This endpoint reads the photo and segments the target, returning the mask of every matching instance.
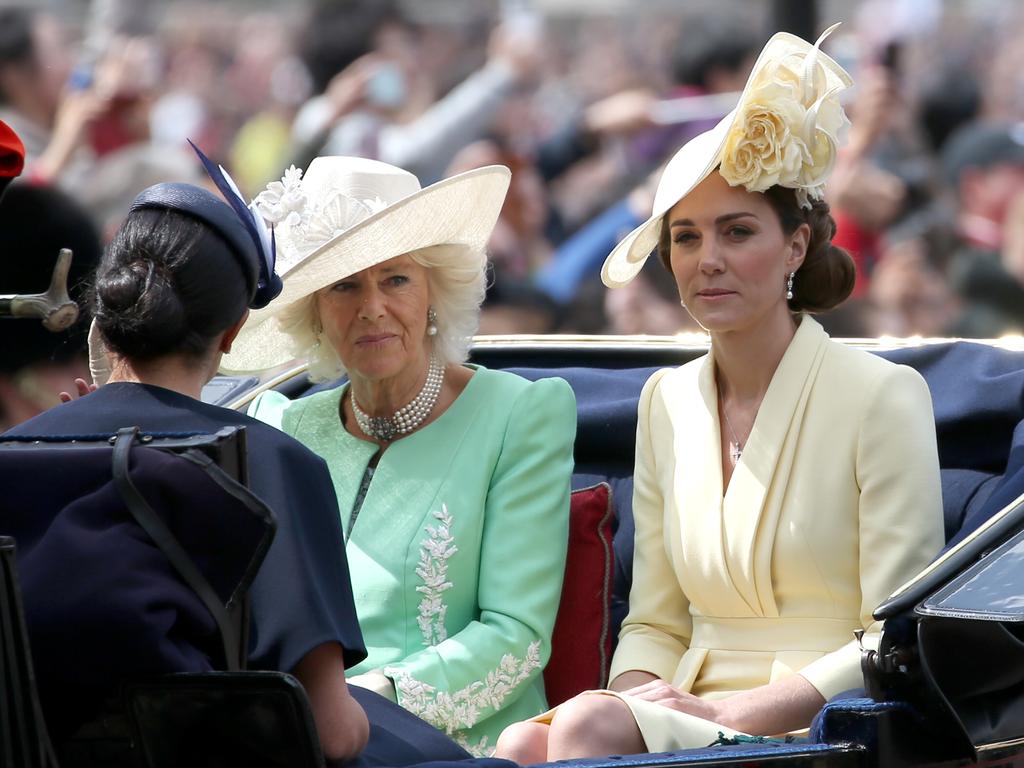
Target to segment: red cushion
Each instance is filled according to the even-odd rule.
[[[571,498],[568,554],[560,605],[553,633],[551,658],[544,672],[544,679],[548,702],[552,707],[584,690],[606,687],[611,654],[610,603],[614,568],[614,551],[612,547],[612,531],[613,511],[608,483],[600,483],[592,487],[573,492]]]

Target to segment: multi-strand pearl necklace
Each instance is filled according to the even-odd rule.
[[[350,388],[353,412],[360,429],[367,435],[380,441],[391,441],[397,436],[408,434],[420,426],[432,411],[440,393],[444,376],[444,366],[435,356],[431,355],[427,376],[423,387],[414,399],[390,416],[370,416],[359,406],[354,393]]]

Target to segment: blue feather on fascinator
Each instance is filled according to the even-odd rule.
[[[253,211],[245,202],[236,184],[222,167],[212,162],[190,139],[189,143],[198,156],[206,171],[225,199],[235,212],[248,232],[256,246],[260,261],[256,292],[249,306],[254,309],[260,309],[266,306],[282,292],[282,281],[275,272],[276,254],[276,245],[273,232],[268,229],[262,217]]]

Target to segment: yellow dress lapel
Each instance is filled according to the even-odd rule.
[[[673,449],[675,458],[674,489],[670,502],[677,506],[667,520],[678,521],[678,528],[670,537],[673,558],[677,564],[681,586],[691,600],[692,608],[702,615],[752,616],[752,610],[731,574],[722,515],[723,495],[720,453],[720,433],[713,361],[710,355],[681,368],[663,381],[667,410],[672,423]]]
[[[797,447],[800,429],[809,396],[826,347],[828,338],[819,324],[808,316],[804,316],[772,379],[760,407],[741,458],[734,469],[722,506],[725,558],[734,586],[756,616],[778,616],[771,575],[771,559],[775,535]],[[717,398],[713,408],[717,414]]]

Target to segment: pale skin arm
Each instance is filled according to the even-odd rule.
[[[365,746],[369,737],[369,724],[365,713],[359,703],[351,696],[345,679],[342,649],[337,643],[326,643],[315,648],[304,656],[294,668],[293,673],[305,689],[325,756],[332,760],[349,759],[359,754]]]
[[[819,692],[801,675],[792,675],[769,684],[717,700],[704,699],[681,691],[648,673],[640,671],[629,671],[618,676],[611,684],[610,689],[643,699],[723,725],[744,733],[767,736],[786,732],[806,727],[825,701]]]

